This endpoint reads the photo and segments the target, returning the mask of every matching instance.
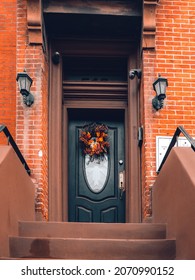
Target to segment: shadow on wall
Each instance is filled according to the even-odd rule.
[[[194,169],[195,165],[195,153],[191,148],[177,147],[178,148],[173,148],[163,167],[158,176],[153,188],[153,222],[167,223],[167,238],[176,238],[176,259],[195,260],[195,188],[195,173]]]
[[[18,235],[18,221],[25,220],[31,221],[35,220],[35,195],[34,186],[31,180],[15,152],[11,146],[0,146],[0,219],[1,223],[0,230],[0,257],[5,258],[9,257],[9,235]]]

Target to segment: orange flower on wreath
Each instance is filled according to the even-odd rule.
[[[91,123],[93,124],[85,125],[83,128],[80,134],[79,138],[82,145],[82,151],[84,155],[89,155],[91,160],[92,162],[95,158],[102,159],[104,158],[106,154],[108,154],[110,145],[108,141],[108,128],[105,124],[101,124]]]

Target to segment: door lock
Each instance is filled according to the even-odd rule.
[[[124,198],[123,197],[123,193],[125,192],[125,171],[121,171],[120,173],[119,171],[119,185],[120,195],[120,199]]]

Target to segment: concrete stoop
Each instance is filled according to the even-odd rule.
[[[166,238],[166,225],[162,224],[139,224],[127,223],[121,224],[105,223],[76,223],[54,222],[19,222],[19,236],[10,236],[10,258],[39,259],[81,259],[102,260],[106,259],[115,260],[152,260],[176,259],[176,244],[175,240],[169,239]]]

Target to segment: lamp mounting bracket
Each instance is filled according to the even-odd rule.
[[[131,69],[129,72],[129,77],[132,81],[135,77],[136,75],[138,79],[141,79],[142,74],[142,70],[140,69]]]

